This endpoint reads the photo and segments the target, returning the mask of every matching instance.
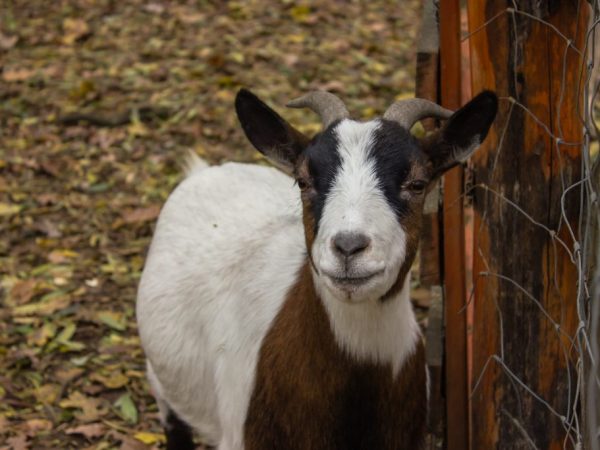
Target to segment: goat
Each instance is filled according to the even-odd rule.
[[[497,95],[485,90],[455,113],[423,99],[396,101],[381,118],[363,122],[351,120],[344,103],[330,92],[313,92],[291,102],[288,107],[308,107],[322,116],[323,130],[310,140],[252,93],[243,89],[236,95],[235,108],[248,141],[283,171],[259,165],[232,163],[209,167],[195,156],[185,180],[173,191],[160,214],[139,287],[137,302],[137,324],[146,355],[149,381],[159,407],[169,449],[193,449],[192,428],[205,444],[222,450],[291,449],[419,449],[422,445],[427,407],[427,378],[422,337],[409,300],[409,272],[419,240],[423,202],[429,184],[450,168],[466,160],[486,136],[497,111]],[[420,140],[410,134],[411,125],[425,117],[448,119],[440,130]]]

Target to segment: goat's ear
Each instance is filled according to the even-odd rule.
[[[275,164],[287,172],[292,172],[298,156],[308,145],[309,139],[293,127],[273,110],[248,90],[241,89],[236,96],[235,107],[239,121],[247,137],[254,147]]]
[[[483,91],[452,115],[440,130],[422,141],[422,149],[429,156],[433,170],[433,178],[439,177],[446,171],[454,166],[466,161],[484,140],[497,113],[498,101],[496,94],[490,91]]]

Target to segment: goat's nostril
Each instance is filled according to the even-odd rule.
[[[350,256],[363,251],[370,245],[370,238],[363,234],[346,232],[344,233],[338,233],[333,239],[334,249],[341,254],[345,256]]]

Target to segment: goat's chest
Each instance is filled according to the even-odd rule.
[[[340,350],[335,342],[323,308],[316,299],[304,299],[303,302],[285,304],[264,340],[258,363],[254,388],[248,409],[244,432],[246,450],[271,448],[284,449],[418,449],[421,442],[426,415],[426,381],[423,345],[419,343],[414,354],[408,359],[395,378],[390,366],[357,362]]]

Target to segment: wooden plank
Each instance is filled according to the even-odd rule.
[[[436,9],[433,0],[425,0],[423,8],[421,30],[419,36],[417,54],[415,96],[437,102],[439,101],[439,35],[436,17]],[[427,198],[419,254],[419,277],[420,285],[427,287],[441,284],[441,268],[439,240],[440,231],[438,209],[440,187],[437,184]],[[421,121],[426,132],[433,131],[437,125],[435,119],[430,118]]]
[[[431,296],[426,335],[426,356],[430,379],[428,426],[429,435],[429,445],[443,441],[445,429],[445,404],[443,400],[443,305],[440,285],[442,264],[440,256],[440,221],[439,206],[441,187],[437,182],[425,201],[423,224],[419,252],[419,283],[421,287],[428,288]],[[433,0],[424,0],[421,25],[418,42],[416,73],[416,97],[439,102],[439,33],[437,21],[437,9]],[[426,119],[421,122],[426,132],[433,131],[438,125],[434,119]]]
[[[506,367],[533,392],[545,399],[556,410],[566,414],[568,402],[568,363],[564,357],[563,346],[566,340],[544,314],[549,314],[565,333],[572,335],[576,330],[575,273],[567,255],[546,232],[496,194],[484,189],[477,189],[475,195],[474,277],[475,293],[473,338],[474,342],[473,368],[476,387],[472,400],[472,448],[499,449],[563,449],[565,434],[562,422],[507,373]],[[470,37],[472,61],[473,90],[494,89],[502,96],[515,98],[524,108],[506,101],[501,102],[498,119],[485,145],[475,156],[476,183],[485,185],[521,207],[536,221],[552,229],[559,229],[558,235],[570,245],[565,223],[560,221],[561,176],[567,186],[579,177],[579,147],[555,146],[555,141],[539,122],[546,124],[552,134],[559,133],[559,119],[565,141],[581,141],[581,126],[577,120],[577,82],[581,61],[576,52],[568,50],[564,94],[559,118],[557,114],[561,95],[563,60],[566,42],[550,27],[525,15],[505,13],[491,20],[508,7],[505,0],[469,1],[469,25],[473,32],[490,20],[488,25]],[[581,48],[586,17],[578,17],[577,2],[525,2],[518,3],[522,11],[552,23]],[[567,211],[568,223],[576,223],[578,212],[577,192]],[[502,359],[500,363],[489,359],[493,354]],[[501,134],[503,138],[503,146],[497,150]],[[543,312],[529,296],[539,301]]]
[[[468,395],[467,382],[466,338],[466,317],[464,310],[466,297],[465,286],[465,266],[463,213],[461,196],[463,188],[463,171],[460,166],[448,172],[444,178],[443,215],[444,228],[443,233],[446,336],[445,347],[446,381],[446,445],[449,450],[464,450],[469,448]],[[458,109],[461,105],[461,63],[460,40],[460,2],[456,0],[441,0],[439,14],[442,19],[440,23],[441,83],[441,95],[442,105],[450,109]]]

